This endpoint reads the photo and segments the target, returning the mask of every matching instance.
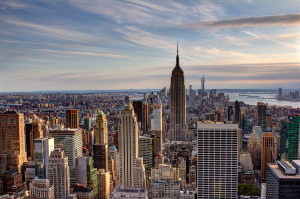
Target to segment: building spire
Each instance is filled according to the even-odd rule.
[[[178,40],[177,42],[177,57],[178,55]]]
[[[179,67],[179,61],[178,48],[178,40],[177,42],[177,50],[176,63],[176,67]]]

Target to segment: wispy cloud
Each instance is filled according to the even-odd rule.
[[[295,42],[290,43],[284,42],[279,40],[281,39],[285,39],[289,38],[290,39],[294,39],[296,43],[297,36],[298,37],[300,37],[300,35],[298,34],[285,34],[281,35],[269,36],[259,33],[254,33],[250,31],[245,31],[243,30],[242,32],[255,38],[256,39],[262,39],[273,42],[282,46],[294,49],[296,49],[300,50],[300,46],[294,43]]]
[[[124,35],[124,39],[129,41],[140,45],[149,47],[153,48],[162,49],[170,51],[176,49],[176,45],[175,43],[173,44],[167,41],[166,42],[166,38],[159,36],[156,35],[133,26],[125,26],[125,27],[121,29],[120,27],[118,30],[119,32]]]
[[[101,34],[97,33],[98,34],[88,34],[86,33],[73,30],[67,27],[59,27],[33,23],[20,20],[18,20],[10,18],[5,18],[5,17],[1,19],[5,23],[23,27],[24,28],[31,31],[32,34],[43,35],[48,37],[62,39],[62,40],[79,41],[83,41],[81,40],[88,41],[98,41],[100,37],[101,39]]]
[[[192,21],[197,21],[199,18],[207,20],[215,20],[219,16],[224,14],[223,8],[212,3],[208,2],[176,2],[168,0],[164,1],[154,1],[150,2],[146,1],[129,0],[125,1],[84,1],[76,0],[74,1],[70,1],[70,3],[87,12],[107,17],[114,20],[115,22],[120,23],[143,24],[155,26],[172,26],[177,25],[181,23],[186,23]]]
[[[126,59],[130,58],[129,56],[117,54],[106,53],[92,52],[87,52],[71,51],[54,50],[48,49],[40,49],[40,51],[42,51],[52,53],[63,54],[76,55],[93,56],[107,57],[111,58],[115,58]]]
[[[300,24],[300,14],[296,13],[298,14],[278,15],[270,16],[248,17],[236,18],[225,20],[205,21],[183,25],[180,27],[195,28],[230,28],[235,27],[256,26],[262,26],[260,25],[269,26],[295,26]]]
[[[14,10],[28,10],[32,11],[36,10],[41,11],[46,11],[47,9],[39,7],[35,5],[27,3],[24,1],[18,1],[6,0],[2,0],[0,3],[0,10],[5,10],[9,9]]]

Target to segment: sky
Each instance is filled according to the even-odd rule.
[[[185,73],[186,89],[190,84],[195,88],[200,88],[202,75],[205,75],[207,88],[227,88],[231,89],[264,88],[279,88],[300,89],[300,0],[225,0],[205,1],[187,0],[183,1],[155,0],[146,1],[126,0],[119,1],[81,0],[28,0],[24,1],[6,0],[0,0],[0,92],[22,91],[59,90],[101,90],[124,89],[157,89],[170,86],[170,76],[176,60],[176,45],[178,40],[180,64]]]

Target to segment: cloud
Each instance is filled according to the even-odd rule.
[[[18,1],[6,0],[2,0],[0,3],[0,10],[5,10],[9,9],[14,10],[28,10],[32,11],[36,10],[41,11],[46,11],[47,9],[36,6],[31,4],[25,3],[25,1]]]
[[[114,58],[127,59],[131,57],[123,55],[107,53],[91,52],[87,52],[71,51],[54,50],[48,49],[39,49],[39,51],[42,51],[52,53],[63,54],[76,55],[93,56],[107,57]]]
[[[236,18],[225,20],[206,21],[184,25],[180,27],[200,29],[207,28],[230,28],[235,27],[256,26],[292,26],[299,25],[300,23],[300,14],[295,14],[280,15],[268,16],[251,17],[245,18],[246,17],[241,18]]]
[[[189,2],[181,3],[168,0],[162,1],[152,1],[154,2],[132,0],[122,1],[97,1],[89,0],[83,1],[79,0],[69,1],[69,2],[84,11],[98,15],[106,17],[120,24],[122,23],[131,24],[141,24],[155,26],[161,26],[168,27],[176,25],[193,21],[196,21],[200,18],[206,20],[215,20],[219,16],[224,14],[223,8],[209,2]]]
[[[262,39],[270,41],[280,45],[286,47],[294,49],[296,49],[300,50],[300,49],[299,45],[292,43],[288,43],[280,41],[282,39],[294,39],[296,42],[297,36],[299,39],[300,35],[300,34],[285,34],[272,36],[268,36],[260,33],[255,33],[248,31],[242,31],[242,32],[255,38],[256,39]]]
[[[23,27],[29,30],[31,30],[31,33],[34,34],[43,35],[48,37],[57,38],[64,40],[76,41],[94,41],[92,42],[98,41],[101,36],[103,36],[98,33],[95,35],[77,31],[71,30],[66,27],[63,27],[51,26],[39,24],[17,20],[9,18],[2,18],[1,20],[5,22],[5,23],[12,24],[14,25]]]

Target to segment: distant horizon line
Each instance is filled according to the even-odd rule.
[[[50,93],[56,92],[54,93],[60,92],[64,92],[68,93],[70,92],[74,92],[78,93],[84,91],[85,93],[90,92],[103,92],[101,93],[110,92],[114,93],[119,92],[140,92],[145,91],[149,92],[154,91],[159,91],[163,89],[164,88],[156,89],[152,89],[148,88],[150,89],[96,89],[86,90],[82,89],[78,90],[70,90],[72,89],[66,90],[45,90],[25,91],[0,91],[0,94],[19,93],[43,93],[52,92]],[[260,91],[258,90],[265,91],[275,91],[279,89],[280,87],[276,88],[237,88],[233,89],[229,88],[210,88],[205,90],[210,90],[214,89],[219,90],[243,90],[253,90]],[[284,92],[285,91],[299,91],[300,89],[288,88],[283,88],[281,87]],[[193,90],[199,91],[197,90],[202,88],[200,88],[193,88]],[[189,88],[186,88],[186,90],[189,90]],[[168,88],[167,88],[168,90],[170,89]]]

